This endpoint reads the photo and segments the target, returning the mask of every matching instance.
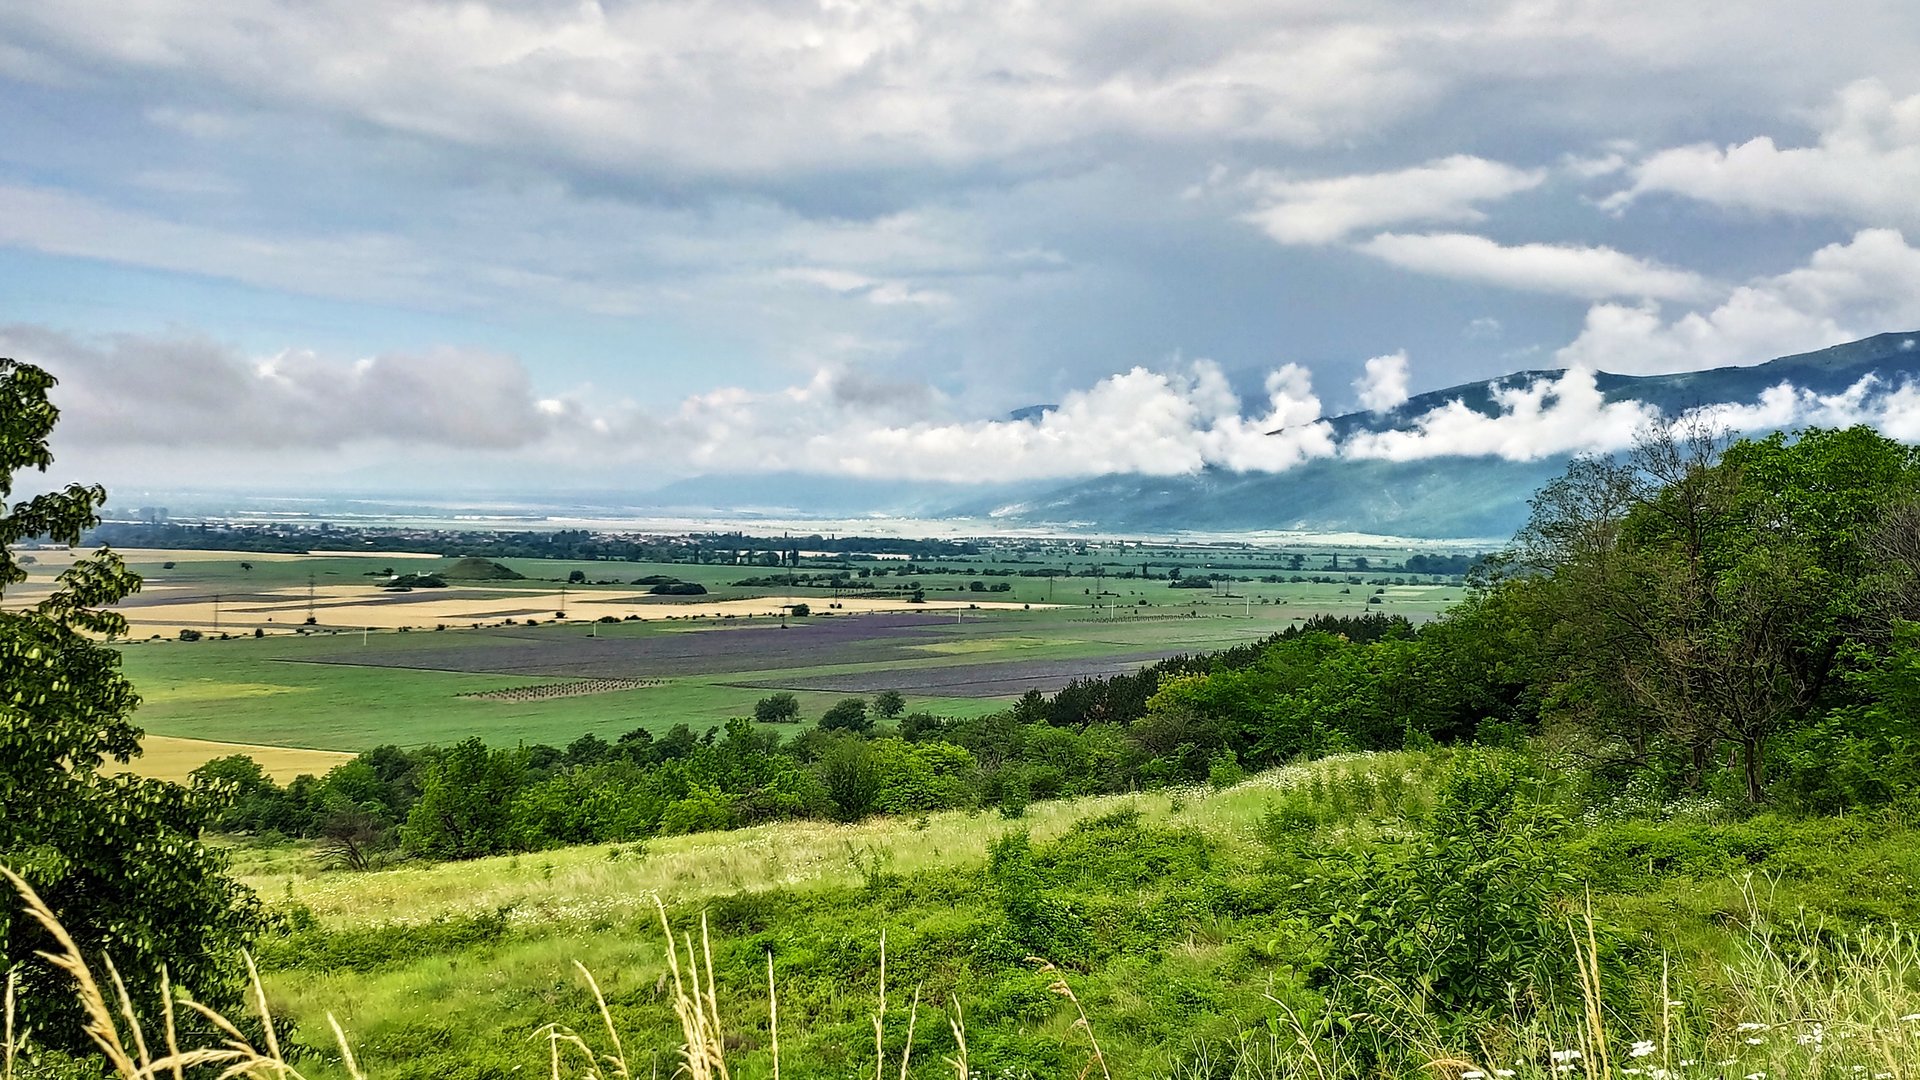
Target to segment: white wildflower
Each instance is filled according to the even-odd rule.
[[[1629,1050],[1629,1056],[1636,1059],[1649,1056],[1656,1052],[1656,1045],[1650,1040],[1636,1040]]]
[[[1578,1049],[1553,1050],[1550,1057],[1554,1063],[1563,1063],[1581,1060],[1582,1054]]]

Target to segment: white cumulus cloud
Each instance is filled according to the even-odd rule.
[[[1884,331],[1920,327],[1920,252],[1892,229],[1867,229],[1847,241],[1816,250],[1805,266],[1739,286],[1720,305],[1668,318],[1656,304],[1601,303],[1589,309],[1581,335],[1557,353],[1560,363],[1624,373],[1658,373],[1760,363],[1780,355],[1813,350]]]
[[[1660,417],[1657,409],[1637,401],[1606,402],[1591,370],[1573,369],[1556,376],[1495,389],[1493,414],[1478,412],[1457,398],[1412,419],[1405,427],[1388,431],[1356,433],[1344,442],[1341,453],[1352,458],[1403,461],[1445,456],[1497,456],[1508,460],[1529,461],[1563,454],[1616,450],[1632,444],[1637,434]]]
[[[1633,256],[1605,246],[1578,246],[1538,243],[1504,245],[1482,236],[1461,233],[1415,234],[1383,233],[1357,245],[1358,250],[1401,268],[1425,274],[1519,290],[1595,300],[1617,297],[1687,300],[1702,299],[1719,291],[1700,274]]]
[[[1732,146],[1693,145],[1657,152],[1634,168],[1632,186],[1607,201],[1616,209],[1647,193],[1673,193],[1719,206],[1761,213],[1834,217],[1863,224],[1920,226],[1920,108],[1920,94],[1898,99],[1881,80],[1869,79],[1852,83],[1837,96],[1814,145],[1783,147],[1766,135]]]
[[[1363,375],[1353,384],[1362,408],[1376,413],[1389,411],[1406,402],[1409,397],[1409,362],[1407,353],[1403,350],[1395,353],[1371,358],[1365,362]]]
[[[1486,219],[1480,204],[1497,201],[1539,186],[1547,178],[1547,170],[1525,169],[1469,155],[1456,155],[1402,170],[1314,179],[1299,179],[1272,172],[1257,172],[1242,181],[1260,204],[1245,217],[1281,244],[1322,245],[1338,242],[1358,231],[1408,223],[1443,223],[1476,222]]]
[[[1678,422],[1703,421],[1711,428],[1741,434],[1809,427],[1843,428],[1861,424],[1871,425],[1890,437],[1908,442],[1920,442],[1920,388],[1909,378],[1892,385],[1876,375],[1867,375],[1838,393],[1821,394],[1785,381],[1763,391],[1757,400],[1749,403],[1720,403],[1691,410]]]
[[[1137,367],[1066,395],[1057,406],[1024,420],[947,420],[901,414],[881,416],[836,390],[845,376],[824,372],[804,386],[769,392],[726,390],[690,398],[668,416],[631,415],[622,428],[650,442],[670,446],[699,471],[732,472],[768,468],[868,477],[904,477],[965,482],[998,482],[1122,473],[1172,476],[1215,466],[1239,471],[1280,469],[1333,451],[1333,440],[1305,369],[1289,364],[1267,377],[1268,399],[1261,414],[1248,417],[1216,363],[1200,361],[1169,372]]]

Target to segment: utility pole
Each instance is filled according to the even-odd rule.
[[[315,608],[315,576],[310,571],[309,576],[307,595],[307,623],[312,624],[316,623]]]
[[[213,621],[213,629],[216,634],[220,631],[220,616],[221,594],[214,594]]]

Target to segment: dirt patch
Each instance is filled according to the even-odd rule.
[[[437,634],[432,641],[386,650],[351,648],[303,660],[309,662],[491,674],[542,676],[558,679],[613,678],[643,679],[762,671],[879,661],[925,662],[927,656],[913,647],[944,638],[951,624],[936,616],[893,614],[796,620],[787,628],[763,624],[628,637],[594,637],[538,631],[506,637],[512,631],[492,631],[451,643]]]
[[[1143,666],[1191,650],[1166,650],[1080,659],[1040,660],[909,668],[894,667],[836,675],[758,680],[733,684],[748,688],[795,690],[855,694],[893,690],[910,696],[994,698],[1017,697],[1032,689],[1051,694],[1077,678],[1100,677],[1131,673]]]

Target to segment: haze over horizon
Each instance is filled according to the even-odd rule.
[[[1011,4],[389,4],[100,0],[0,9],[0,354],[43,364],[62,378],[58,476],[125,485],[417,488],[421,476],[458,490],[651,487],[678,477],[768,470],[961,483],[1285,468],[1316,457],[1538,456],[1617,446],[1648,414],[1593,393],[1590,372],[1658,373],[1750,364],[1883,332],[1920,330],[1920,8],[1890,0],[1749,5],[1738,22],[1650,3],[1478,2],[1439,12],[1381,3],[1307,7],[1146,3],[1069,13]],[[1317,420],[1351,410],[1387,411],[1420,391],[1543,367],[1574,372],[1516,392],[1503,418],[1442,417],[1366,440],[1336,440]],[[1885,384],[1852,398],[1755,400],[1749,421],[1856,419],[1920,439],[1920,393]],[[1044,402],[1047,417],[1011,421],[1009,411]]]

